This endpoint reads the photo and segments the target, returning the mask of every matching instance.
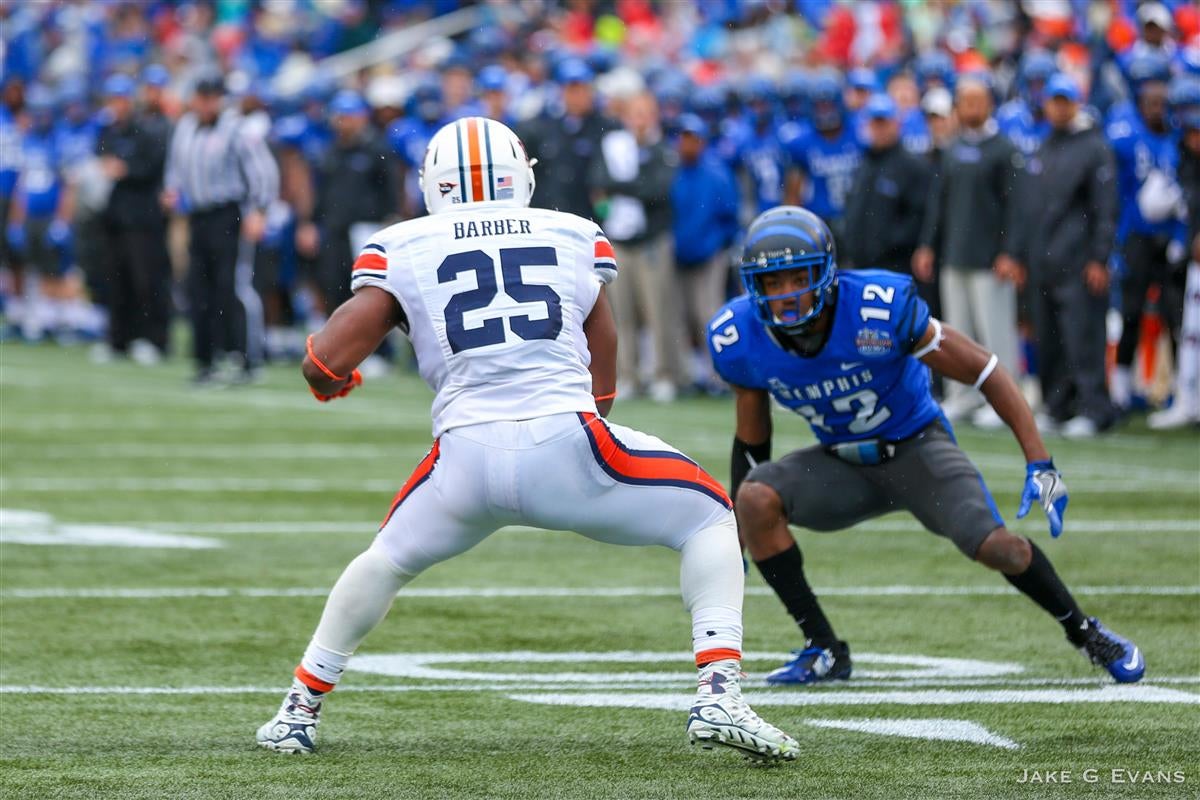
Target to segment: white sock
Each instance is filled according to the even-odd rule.
[[[350,657],[365,637],[386,615],[398,591],[415,576],[397,572],[380,550],[368,549],[352,561],[343,572],[329,595],[320,621],[295,675],[311,689],[323,692],[330,691],[338,682]]]
[[[742,605],[744,590],[744,575],[734,516],[731,512],[722,522],[698,532],[689,538],[681,549],[681,587],[685,606],[693,616],[693,648],[698,664],[725,659],[740,659],[742,643]]]

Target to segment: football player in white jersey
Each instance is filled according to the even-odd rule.
[[[564,212],[528,208],[535,184],[531,163],[520,140],[500,122],[473,116],[447,125],[431,139],[422,168],[422,189],[430,215],[383,229],[364,246],[353,267],[352,296],[309,341],[303,372],[318,400],[342,397],[362,383],[356,368],[396,326],[413,342],[421,375],[433,389],[433,447],[395,497],[374,543],[347,567],[333,589],[278,714],[256,732],[260,745],[281,752],[312,752],[320,708],[362,640],[385,616],[397,592],[423,570],[471,548],[501,526],[516,524],[577,532],[595,540],[628,545],[664,545],[681,552],[681,592],[692,617],[692,639],[700,685],[685,728],[693,744],[729,746],[762,760],[794,760],[798,742],[763,720],[746,704],[741,692],[743,569],[732,505],[722,486],[693,461],[655,437],[604,421],[615,396],[616,327],[604,288],[618,273],[611,246],[595,224]]]

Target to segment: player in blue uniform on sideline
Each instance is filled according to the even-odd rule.
[[[749,226],[740,270],[748,293],[728,303],[709,324],[709,346],[716,369],[736,392],[736,424],[731,473],[739,531],[758,568],[808,638],[805,648],[768,676],[768,682],[804,684],[850,676],[850,648],[837,638],[804,575],[802,556],[788,526],[833,532],[893,510],[908,509],[929,531],[952,540],[966,556],[1004,574],[1009,582],[1060,621],[1070,642],[1120,682],[1135,682],[1143,676],[1146,665],[1138,648],[1083,613],[1038,545],[1008,531],[979,472],[956,443],[951,427],[931,395],[929,368],[981,390],[1016,436],[1028,464],[1018,519],[1037,501],[1048,516],[1052,537],[1061,535],[1068,493],[1015,381],[982,346],[930,316],[910,277],[884,270],[837,271],[833,238],[826,224],[812,212],[796,206],[782,206],[763,213]],[[771,399],[805,417],[820,443],[771,462]]]

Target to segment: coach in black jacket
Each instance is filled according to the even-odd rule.
[[[535,207],[559,210],[588,219],[594,218],[591,187],[589,179],[589,165],[600,149],[601,138],[617,125],[600,113],[595,106],[592,71],[582,59],[570,57],[559,66],[557,76],[562,87],[562,108],[525,123],[517,132],[530,158],[537,159],[541,165],[536,168],[537,186],[531,204]]]
[[[133,109],[135,85],[130,77],[118,74],[105,81],[106,107],[110,122],[100,133],[97,148],[103,170],[115,182],[101,217],[107,278],[109,282],[109,343],[115,354],[132,354],[141,364],[153,363],[167,353],[171,297],[171,270],[166,244],[166,219],[159,204],[169,132],[165,125]]]
[[[1040,380],[1049,424],[1066,422],[1062,433],[1081,437],[1109,427],[1116,418],[1105,385],[1106,314],[1109,284],[1108,261],[1116,229],[1117,201],[1114,158],[1102,133],[1089,116],[1079,111],[1080,91],[1071,78],[1060,74],[1048,81],[1044,109],[1053,131],[1029,162],[1028,196],[1022,205],[1027,213],[1021,249],[1035,293]]]
[[[845,240],[843,251],[847,266],[853,268],[882,268],[909,274],[912,255],[917,246],[923,220],[931,171],[922,158],[912,154],[901,146],[896,104],[888,95],[880,94],[871,98],[865,106],[870,146],[858,170],[847,201],[844,219],[845,230],[851,233]]]

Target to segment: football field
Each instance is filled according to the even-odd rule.
[[[758,711],[802,742],[801,759],[779,767],[754,767],[731,752],[689,748],[683,728],[694,688],[689,622],[678,595],[678,557],[667,549],[616,549],[566,533],[507,528],[457,560],[432,568],[402,592],[386,621],[368,638],[323,712],[318,754],[285,757],[256,747],[253,731],[274,713],[333,582],[347,562],[368,545],[393,495],[430,445],[429,391],[410,373],[371,381],[348,399],[325,406],[312,401],[295,366],[273,368],[261,386],[191,391],[182,359],[158,370],[89,364],[85,351],[4,344],[0,357],[0,798],[74,798],[856,798],[1197,797],[1200,793],[1200,434],[1152,434],[1138,421],[1101,440],[1049,443],[1072,496],[1064,536],[1051,541],[1041,512],[1014,520],[1025,467],[1012,436],[960,430],[960,441],[981,469],[1010,525],[1038,541],[1085,609],[1142,647],[1149,668],[1143,684],[1120,688],[1066,644],[1058,625],[1026,598],[903,515],[890,515],[839,534],[800,533],[808,572],[836,629],[851,644],[856,670],[850,682],[807,689],[767,689],[762,676],[802,641],[795,626],[754,570],[748,578],[746,605],[747,697]],[[660,435],[727,481],[733,401],[704,398],[663,406],[618,399],[612,420]],[[812,441],[801,420],[776,414],[776,454]]]

